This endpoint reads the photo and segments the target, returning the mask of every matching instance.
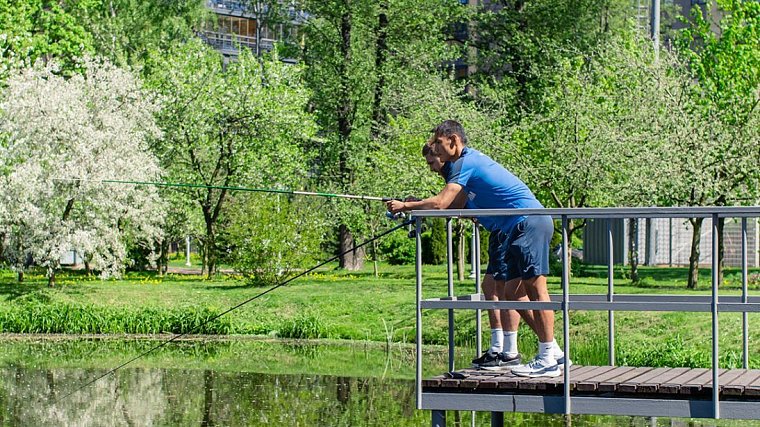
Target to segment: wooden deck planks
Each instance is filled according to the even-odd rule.
[[[636,377],[630,379],[625,382],[619,384],[616,391],[626,393],[634,393],[638,392],[643,393],[645,389],[650,393],[652,389],[656,390],[662,382],[660,379],[664,377],[671,378],[684,372],[688,368],[680,368],[684,370],[673,373],[670,372],[674,370],[673,368],[656,368]]]
[[[750,385],[754,381],[760,377],[760,370],[742,370],[741,375],[730,382],[722,385],[722,393],[733,396],[738,396],[744,394],[746,386]]]
[[[578,391],[589,392],[597,391],[598,385],[601,382],[609,381],[609,380],[626,372],[635,369],[632,367],[615,367],[614,369],[606,372],[600,375],[595,378],[591,378],[587,380],[582,380],[578,382],[575,386]]]
[[[628,395],[658,394],[662,395],[701,396],[712,392],[712,370],[703,368],[659,368],[639,367],[577,366],[570,367],[570,383],[571,391],[587,393],[620,393]],[[474,392],[479,389],[486,393],[518,391],[523,393],[548,394],[561,393],[564,389],[564,375],[553,378],[528,378],[516,376],[509,371],[482,371],[474,369],[465,369],[451,373],[447,373],[423,380],[423,387],[429,391],[437,389],[458,389],[464,392]],[[760,370],[719,369],[719,382],[721,394],[727,396],[746,396],[753,399],[760,398]]]

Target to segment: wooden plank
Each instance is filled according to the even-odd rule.
[[[498,380],[499,381],[498,388],[501,389],[506,389],[511,390],[518,389],[521,378],[515,375],[510,372],[501,375]]]
[[[598,383],[597,390],[600,392],[612,392],[616,391],[618,384],[626,382],[630,379],[643,374],[653,369],[648,367],[636,367],[636,368],[621,374],[606,381]]]
[[[570,389],[575,391],[578,382],[594,378],[596,378],[605,373],[617,369],[613,366],[593,366],[585,367],[591,369],[579,370],[574,370],[574,365],[570,371]],[[564,391],[564,376],[561,376],[549,379],[546,384],[548,390]]]
[[[612,378],[616,377],[634,369],[633,367],[613,367],[615,368],[602,374],[595,378],[591,378],[577,382],[575,385],[576,390],[585,392],[589,392],[596,391],[600,382],[608,381]]]
[[[689,395],[697,394],[703,392],[703,387],[705,384],[712,383],[713,375],[712,369],[707,369],[707,371],[701,375],[683,384],[680,389],[680,394]],[[718,375],[719,375],[726,371],[725,369],[718,369]]]
[[[737,378],[736,378],[729,383],[722,385],[721,390],[721,394],[736,396],[744,394],[745,388],[747,386],[760,377],[760,370],[743,370],[744,372]]]
[[[760,378],[756,378],[750,384],[745,387],[743,395],[748,396],[760,396]]]
[[[522,390],[540,390],[544,391],[549,390],[554,390],[558,388],[558,384],[564,384],[564,376],[562,375],[552,378],[547,377],[527,378],[523,378],[520,382],[518,388]],[[581,375],[587,372],[592,371],[598,367],[590,366],[571,366],[571,379],[576,375]]]
[[[658,393],[663,394],[679,394],[681,387],[681,385],[707,372],[711,372],[710,370],[703,368],[693,368],[683,374],[671,379],[666,383],[661,384],[658,389]]]
[[[747,371],[743,369],[729,369],[731,370],[726,370],[723,374],[719,375],[719,389],[721,392],[725,385],[730,383],[744,374]],[[713,388],[712,382],[703,385],[703,391],[708,392],[712,392]]]
[[[655,368],[650,371],[636,377],[629,379],[622,383],[618,384],[616,391],[623,393],[636,393],[638,386],[649,383],[666,374],[672,369],[670,368]]]
[[[446,388],[458,388],[462,380],[458,379],[457,379],[446,378],[441,380],[441,385],[439,386]]]
[[[659,389],[660,385],[668,382],[672,379],[690,370],[690,368],[684,368],[680,367],[678,368],[672,368],[662,375],[657,377],[653,377],[651,380],[637,384],[636,388],[636,392],[644,394],[649,393],[656,393]]]

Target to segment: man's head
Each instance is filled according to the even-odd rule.
[[[456,160],[461,154],[462,150],[467,143],[467,138],[464,130],[461,124],[453,120],[447,120],[436,126],[432,131],[432,135],[428,142],[435,154],[440,157],[441,162],[452,161]]]
[[[441,174],[442,169],[444,164],[438,156],[434,153],[432,148],[430,144],[427,143],[422,146],[422,153],[431,171]]]

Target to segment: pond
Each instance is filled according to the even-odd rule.
[[[312,425],[327,426],[425,426],[430,424],[430,412],[415,410],[414,369],[414,348],[409,346],[333,342],[307,343],[244,339],[216,340],[198,339],[171,343],[93,382],[108,371],[148,351],[161,342],[147,339],[95,339],[79,340],[57,339],[25,339],[0,339],[0,425],[39,426],[58,425],[95,426],[186,426]],[[568,420],[563,417],[537,414],[505,414],[508,425],[638,425],[650,425],[652,421],[646,418],[575,416]],[[489,413],[449,413],[449,425],[489,425]],[[425,354],[428,375],[445,371],[446,349],[432,349]],[[670,420],[659,419],[658,425],[671,425]],[[714,421],[704,419],[706,425],[715,425]],[[703,425],[701,420],[689,425]]]

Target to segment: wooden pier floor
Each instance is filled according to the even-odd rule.
[[[595,366],[571,366],[570,381],[571,392],[586,395],[604,395],[654,397],[688,399],[712,394],[712,370],[700,368],[667,368]],[[550,394],[562,394],[564,390],[564,375],[554,378],[528,378],[515,376],[509,370],[493,371],[470,369],[464,369],[422,380],[423,393],[446,392],[496,394],[501,393]],[[760,400],[760,370],[730,369],[720,369],[719,374],[719,391],[721,398],[748,400]]]

